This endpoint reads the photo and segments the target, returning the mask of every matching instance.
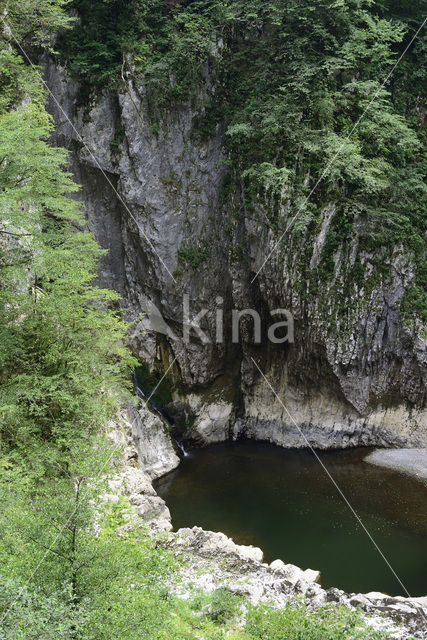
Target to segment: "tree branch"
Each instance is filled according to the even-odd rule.
[[[19,237],[28,236],[32,236],[35,234],[29,233],[15,233],[3,230],[0,230],[0,234],[11,235],[9,236]]]

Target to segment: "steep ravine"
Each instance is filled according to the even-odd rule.
[[[199,444],[220,441],[243,432],[247,437],[268,440],[287,447],[305,445],[300,428],[312,445],[322,448],[361,445],[400,446],[427,446],[427,415],[425,409],[426,345],[415,329],[404,326],[398,304],[414,273],[402,247],[390,255],[389,277],[371,291],[355,287],[352,308],[347,309],[345,324],[335,314],[340,295],[339,250],[335,257],[336,276],[326,296],[305,300],[303,279],[293,268],[292,247],[285,247],[268,259],[255,281],[250,282],[275,246],[276,239],[262,225],[262,211],[252,216],[240,202],[237,217],[223,196],[224,161],[226,156],[223,128],[218,124],[215,135],[203,143],[192,136],[192,107],[173,108],[158,128],[152,127],[145,108],[145,86],[129,76],[124,93],[105,96],[88,112],[76,107],[78,87],[51,59],[45,62],[47,83],[65,113],[50,101],[56,127],[54,142],[71,150],[71,170],[82,187],[81,195],[90,226],[101,245],[109,251],[101,263],[100,282],[118,289],[131,316],[138,317],[156,307],[171,330],[168,336],[159,324],[154,332],[146,317],[137,322],[131,340],[134,352],[151,367],[166,371],[176,357],[169,375],[175,385],[175,409],[187,426],[184,437]],[[224,343],[203,344],[193,332],[189,345],[183,339],[183,294],[190,294],[191,317],[203,308],[210,310],[201,326],[211,336],[215,336],[217,297],[224,312]],[[294,344],[269,344],[265,333],[271,310],[279,308],[291,310],[295,321]],[[230,317],[232,308],[258,310],[263,319],[262,344],[254,344],[250,318],[242,323],[240,344],[231,343]],[[311,266],[316,267],[330,218],[331,203],[324,209],[324,221],[313,247]],[[254,359],[294,418],[297,428],[274,397],[258,371]]]

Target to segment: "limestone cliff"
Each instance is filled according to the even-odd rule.
[[[202,142],[192,135],[194,113],[190,105],[173,108],[158,127],[153,127],[146,111],[146,89],[143,82],[127,76],[125,92],[102,97],[89,112],[76,108],[78,87],[62,69],[47,60],[45,67],[46,79],[61,108],[52,101],[50,107],[56,122],[55,142],[71,150],[71,169],[80,184],[88,223],[101,245],[109,251],[101,263],[100,282],[121,292],[124,306],[135,319],[155,304],[171,331],[151,331],[143,319],[137,322],[131,341],[134,352],[143,360],[164,370],[176,359],[170,373],[175,385],[175,410],[185,416],[187,439],[201,443],[245,435],[273,441],[288,447],[305,445],[300,429],[315,447],[339,447],[352,445],[427,446],[427,420],[425,408],[426,347],[418,329],[405,327],[398,305],[413,276],[411,262],[399,246],[389,260],[389,276],[366,291],[363,282],[354,286],[351,308],[337,311],[345,284],[341,264],[344,258],[339,248],[334,255],[335,275],[320,296],[307,298],[304,294],[306,276],[294,268],[296,250],[285,236],[276,252],[276,239],[263,224],[263,211],[248,212],[242,201],[224,199],[223,184],[227,154],[222,124],[218,124],[214,135]],[[203,307],[209,310],[201,325],[210,336],[216,336],[216,298],[223,298],[225,342],[203,344],[193,332],[189,345],[183,339],[183,294],[189,294],[192,317]],[[294,344],[270,344],[265,333],[271,310],[280,308],[291,310],[295,321]],[[242,320],[240,343],[231,343],[231,309],[257,309],[263,320],[261,344],[254,344],[251,319]],[[329,203],[323,211],[323,222],[313,245],[310,269],[317,266],[334,204]],[[274,397],[252,361],[259,365],[297,423],[298,429]],[[370,256],[354,246],[368,265]],[[256,280],[252,280],[267,258]]]

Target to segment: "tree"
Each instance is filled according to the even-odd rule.
[[[3,459],[0,468],[0,497],[2,504],[0,519],[0,553],[2,561],[2,574],[0,578],[0,601],[3,605],[0,627],[6,639],[59,638],[82,640],[113,640],[126,637],[132,640],[166,638],[163,632],[169,625],[171,608],[167,598],[166,585],[173,572],[174,563],[169,554],[158,549],[142,529],[124,530],[119,536],[116,529],[128,523],[130,506],[124,497],[113,503],[103,500],[108,487],[106,479],[112,468],[110,460],[114,451],[103,438],[97,438],[90,446],[76,444],[68,459],[62,461],[62,471],[54,479],[34,480],[27,471]]]
[[[116,294],[93,285],[96,274],[97,261],[102,252],[90,234],[83,230],[84,221],[76,202],[66,195],[78,188],[64,170],[67,155],[63,150],[50,147],[46,141],[52,126],[50,118],[37,101],[0,115],[0,205],[3,215],[0,225],[0,433],[4,446],[25,445],[31,438],[36,456],[37,442],[51,440],[63,448],[77,433],[82,437],[101,424],[113,407],[112,387],[123,384],[123,375],[132,361],[122,345],[127,328],[115,306]]]
[[[37,0],[5,0],[2,9],[2,17],[4,21],[2,25],[2,37],[13,46],[17,43],[15,38],[23,44],[28,44],[32,46],[46,47],[50,49],[54,34],[60,29],[68,27],[75,19],[67,13],[68,0],[45,0],[41,2]]]

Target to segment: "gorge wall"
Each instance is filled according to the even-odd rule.
[[[316,447],[340,447],[358,445],[427,446],[427,418],[425,407],[426,346],[418,327],[409,328],[403,321],[398,304],[415,275],[405,248],[397,246],[388,259],[388,275],[369,288],[364,281],[352,285],[351,306],[343,302],[346,282],[342,263],[358,254],[369,270],[370,257],[355,232],[349,259],[338,246],[334,254],[334,275],[316,296],[305,296],[307,275],[296,268],[296,258],[302,247],[285,234],[276,248],[277,238],[266,223],[266,214],[261,206],[248,211],[237,189],[227,192],[227,149],[223,124],[216,125],[215,133],[203,141],[193,135],[194,108],[189,104],[171,109],[158,128],[152,125],[146,106],[146,86],[129,75],[125,79],[125,90],[100,98],[93,108],[76,107],[79,86],[53,60],[45,60],[45,78],[58,103],[49,101],[56,125],[55,143],[71,150],[71,170],[82,187],[81,195],[90,228],[108,253],[101,261],[100,282],[119,291],[128,315],[136,320],[130,341],[135,354],[148,365],[166,371],[174,387],[173,410],[187,440],[201,444],[244,435],[288,446],[305,446],[307,440]],[[288,309],[295,319],[294,343],[272,344],[266,334],[272,309]],[[183,294],[189,294],[192,318],[201,308],[209,310],[200,325],[214,340],[205,345],[192,330],[189,344],[183,338]],[[231,311],[256,309],[263,319],[261,343],[255,344],[251,317],[242,318],[239,344],[231,340]],[[323,208],[322,220],[312,244],[309,269],[316,269],[334,210],[334,201]],[[224,342],[215,343],[217,306],[224,312]],[[254,362],[259,366],[295,421],[295,425],[263,379]],[[147,316],[156,307],[168,327],[149,323]],[[203,106],[203,92],[201,88],[199,101]]]

